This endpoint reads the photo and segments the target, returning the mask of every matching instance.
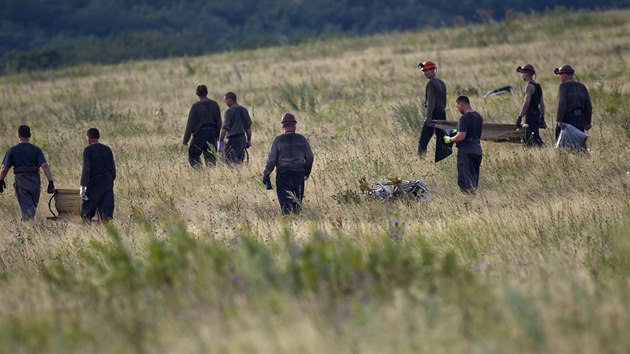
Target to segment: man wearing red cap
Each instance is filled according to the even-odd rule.
[[[445,112],[446,104],[446,85],[442,80],[436,77],[437,65],[431,61],[426,61],[418,64],[418,68],[423,71],[425,77],[429,80],[426,86],[425,93],[424,105],[426,109],[425,120],[421,132],[419,140],[418,153],[422,156],[426,154],[428,144],[435,131],[435,133],[438,145],[443,138],[444,134],[442,130],[428,126],[426,122],[433,120],[446,120]]]
[[[565,65],[554,69],[554,74],[559,75],[561,82],[559,89],[558,98],[557,123],[556,132],[556,140],[561,130],[568,123],[583,132],[591,129],[592,106],[589,94],[585,85],[579,82],[574,79],[574,69],[569,65]]]
[[[312,168],[314,157],[308,140],[303,136],[295,132],[297,122],[295,116],[290,113],[286,113],[283,117],[281,121],[284,133],[276,137],[271,146],[263,176],[263,182],[267,187],[267,189],[271,189],[270,174],[276,168],[276,184],[278,200],[283,214],[296,213],[300,212],[304,193],[305,180],[309,178]]]

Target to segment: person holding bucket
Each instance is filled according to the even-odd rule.
[[[80,195],[83,199],[81,211],[81,218],[87,223],[91,223],[92,219],[98,213],[100,221],[108,221],[113,218],[114,204],[114,193],[113,188],[116,177],[116,169],[112,151],[109,147],[99,142],[100,136],[99,130],[95,128],[91,128],[87,130],[86,139],[89,145],[84,149],[83,156],[83,165],[80,184]]]
[[[217,150],[224,153],[225,161],[233,165],[242,163],[245,159],[246,148],[251,147],[251,138],[252,134],[251,129],[252,121],[247,109],[238,104],[236,94],[232,92],[227,92],[224,97],[224,101],[228,107],[225,114],[217,145]],[[224,140],[227,136],[228,140],[223,148]]]
[[[40,178],[39,169],[41,168],[48,180],[47,192],[51,194],[55,192],[55,188],[52,173],[41,149],[30,143],[31,132],[29,125],[21,125],[18,129],[18,134],[19,144],[11,147],[4,157],[0,171],[0,194],[7,187],[5,178],[10,168],[13,167],[15,176],[14,188],[16,197],[20,208],[21,216],[21,220],[25,221],[34,219],[40,196]]]

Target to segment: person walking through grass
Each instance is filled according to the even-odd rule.
[[[50,167],[45,158],[42,150],[38,147],[30,143],[31,134],[30,127],[26,125],[21,125],[18,129],[18,135],[19,143],[9,149],[4,158],[0,170],[0,194],[7,188],[5,178],[10,168],[13,167],[14,175],[14,184],[15,194],[20,208],[21,216],[21,220],[25,221],[34,219],[40,196],[40,178],[39,169],[41,168],[48,180],[47,192],[51,194],[55,192],[55,188],[52,173]]]
[[[418,154],[423,157],[426,154],[427,148],[431,138],[435,132],[436,138],[436,144],[440,144],[444,134],[442,130],[426,125],[432,120],[446,120],[445,110],[446,106],[446,86],[444,82],[436,76],[437,70],[437,65],[431,61],[427,60],[422,63],[418,64],[418,68],[423,72],[425,77],[429,80],[426,86],[425,93],[424,106],[426,110],[424,123],[422,127],[419,139]]]
[[[521,79],[527,83],[525,89],[524,100],[520,112],[517,117],[516,126],[526,128],[525,141],[526,145],[542,146],[543,142],[539,132],[540,128],[546,127],[546,125],[541,126],[541,121],[544,125],[544,117],[545,105],[541,85],[532,78],[536,74],[534,67],[530,64],[525,65],[516,67],[516,71],[520,73]],[[522,125],[522,120],[525,116],[525,125]]]
[[[86,134],[86,140],[89,145],[84,149],[83,156],[83,164],[80,185],[80,195],[83,200],[81,211],[81,216],[84,222],[90,223],[97,213],[100,221],[108,221],[113,218],[114,206],[115,202],[113,189],[116,176],[116,170],[115,163],[112,151],[109,147],[99,142],[100,136],[99,130],[95,128],[89,128]]]
[[[480,114],[475,111],[471,108],[470,99],[466,96],[459,96],[456,101],[456,106],[458,110],[462,115],[459,120],[457,128],[457,134],[453,137],[445,136],[443,139],[446,144],[456,143],[458,150],[457,160],[458,182],[459,187],[462,192],[468,194],[475,194],[478,188],[480,170],[480,166],[482,161],[482,150],[480,141],[483,123],[483,119]]]
[[[228,107],[225,113],[223,124],[221,129],[217,146],[217,150],[224,153],[225,161],[231,164],[239,164],[243,162],[245,158],[245,153],[247,148],[251,147],[251,129],[252,121],[247,109],[237,103],[237,99],[236,94],[232,92],[227,92],[224,97],[224,101]],[[226,136],[228,138],[227,145],[223,146]]]
[[[554,74],[559,75],[561,82],[559,87],[558,98],[557,125],[555,134],[557,139],[561,130],[565,128],[565,124],[570,124],[582,132],[590,130],[592,126],[592,106],[588,90],[585,85],[574,79],[575,70],[569,65],[566,64],[562,66],[554,69]]]
[[[208,98],[208,88],[204,85],[198,85],[196,91],[199,100],[193,104],[190,110],[186,127],[183,139],[183,144],[187,146],[192,135],[192,140],[189,147],[189,162],[192,167],[197,168],[201,167],[201,155],[203,155],[206,165],[216,165],[216,157],[213,150],[216,144],[221,126],[221,113],[217,102]]]
[[[276,184],[278,200],[283,214],[297,213],[301,210],[301,206],[304,195],[304,190],[305,182],[310,176],[314,159],[313,153],[307,139],[302,135],[296,133],[296,127],[297,121],[294,115],[290,113],[286,113],[282,118],[281,122],[284,133],[278,136],[273,140],[263,174],[263,183],[271,189],[270,176],[271,172],[276,168]]]

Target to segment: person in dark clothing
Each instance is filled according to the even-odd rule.
[[[206,165],[212,165],[216,164],[216,157],[213,150],[216,144],[221,124],[221,116],[220,109],[216,101],[207,98],[208,90],[205,85],[198,85],[196,91],[196,93],[199,98],[198,102],[194,103],[190,110],[186,127],[183,139],[183,144],[187,146],[192,134],[192,140],[189,149],[189,162],[192,167],[197,168],[201,167],[201,155],[203,154]]]
[[[80,194],[83,200],[81,211],[81,216],[85,223],[91,223],[94,216],[98,213],[98,216],[101,221],[108,221],[113,218],[114,206],[114,193],[113,189],[116,176],[116,169],[112,150],[107,146],[99,142],[100,136],[99,130],[95,128],[89,128],[86,134],[86,139],[89,145],[84,149],[83,156],[83,165],[80,183]]]
[[[239,164],[243,162],[245,157],[245,150],[251,146],[251,126],[252,122],[249,114],[246,108],[238,104],[236,95],[232,92],[227,92],[223,100],[229,108],[226,110],[223,125],[219,136],[219,140],[217,144],[217,149],[220,153],[224,151],[225,161],[232,164]],[[224,149],[223,145],[223,141],[227,135],[228,141]]]
[[[521,75],[522,80],[527,82],[525,90],[524,101],[517,119],[516,124],[519,127],[523,126],[526,130],[525,139],[525,145],[543,146],[543,141],[539,133],[541,120],[544,123],[544,118],[545,105],[541,85],[534,80],[535,70],[531,63],[526,65],[517,67],[516,71]],[[522,118],[525,117],[525,124],[522,126]]]
[[[561,129],[563,129],[565,124],[570,124],[583,132],[592,128],[592,106],[588,90],[585,85],[574,79],[575,70],[569,65],[565,65],[554,69],[554,74],[559,75],[561,82],[559,89],[558,96],[557,125],[555,134],[557,139]]]
[[[305,181],[309,178],[312,168],[314,157],[308,140],[303,136],[296,133],[296,119],[294,115],[286,112],[281,121],[284,133],[276,137],[271,146],[263,176],[263,183],[269,187],[271,186],[270,179],[271,172],[276,168],[276,184],[278,200],[283,214],[297,213],[301,210],[301,206],[304,195],[304,189]]]
[[[10,168],[13,167],[15,180],[14,183],[15,194],[20,208],[21,216],[21,220],[25,221],[34,219],[40,196],[40,178],[39,169],[41,168],[48,180],[47,192],[51,194],[55,192],[55,188],[52,173],[41,149],[29,142],[31,135],[30,127],[26,125],[21,125],[18,130],[18,134],[19,144],[11,147],[5,155],[0,170],[0,193],[2,193],[6,187],[5,178]]]
[[[420,135],[418,149],[418,153],[422,156],[426,154],[428,144],[434,132],[439,145],[444,135],[442,130],[428,126],[426,122],[433,120],[446,120],[445,110],[446,106],[446,85],[442,80],[436,77],[437,69],[437,65],[430,61],[426,61],[417,65],[422,70],[426,78],[429,80],[426,86],[425,92],[424,107],[426,108],[425,119]]]
[[[446,144],[455,143],[458,149],[457,161],[458,179],[458,184],[461,191],[467,194],[475,194],[478,188],[479,176],[482,159],[482,150],[480,141],[483,123],[483,119],[480,114],[475,111],[471,108],[469,98],[465,96],[459,96],[456,101],[456,105],[458,110],[462,115],[459,120],[457,130],[457,134],[453,137],[445,136],[443,139]]]

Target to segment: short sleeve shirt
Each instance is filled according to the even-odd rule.
[[[20,143],[9,149],[4,158],[2,163],[6,168],[15,167],[38,167],[47,162],[42,151],[39,147],[29,143]]]
[[[472,111],[474,112],[467,112],[460,117],[457,130],[466,133],[465,139],[457,144],[458,149],[466,149],[471,152],[475,152],[481,153],[481,149],[480,140],[482,132],[483,119],[479,113]]]
[[[235,135],[243,134],[246,130],[251,128],[251,118],[246,108],[239,105],[234,105],[225,112],[225,117],[222,128],[226,129],[228,138]]]

